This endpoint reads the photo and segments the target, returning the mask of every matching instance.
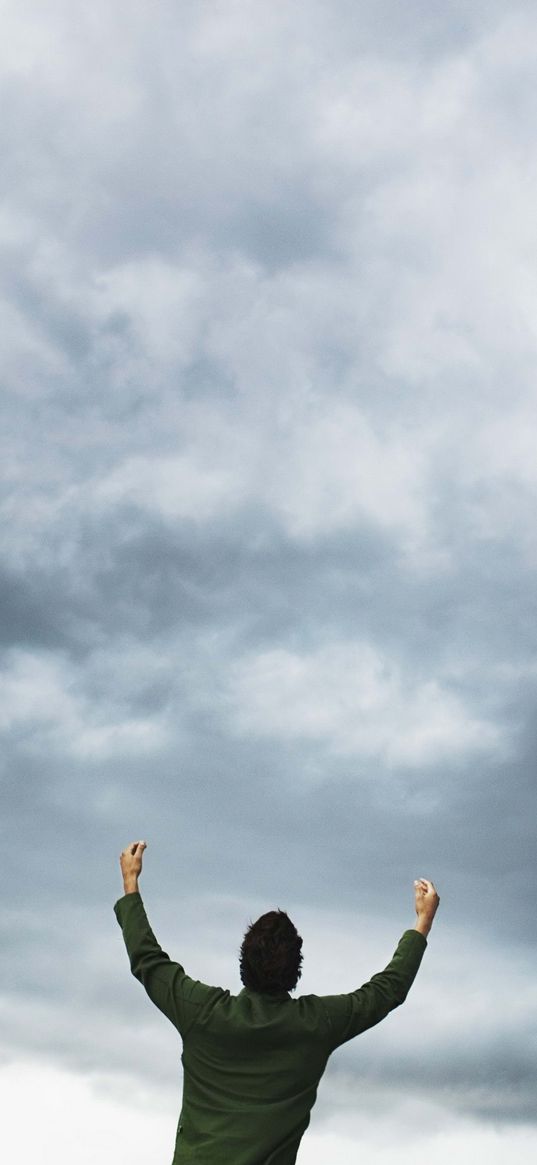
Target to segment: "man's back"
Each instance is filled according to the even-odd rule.
[[[198,990],[207,993],[207,1003],[183,1038],[184,1093],[178,1144],[184,1143],[185,1151],[176,1160],[224,1160],[239,1165],[251,1165],[255,1162],[294,1162],[301,1137],[309,1121],[309,1116],[330,1050],[329,1021],[315,997],[293,1000],[288,995],[274,997],[244,990],[237,997],[200,984]],[[204,1140],[207,1157],[203,1156],[200,1145]]]

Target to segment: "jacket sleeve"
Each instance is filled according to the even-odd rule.
[[[425,937],[415,930],[406,930],[403,935],[392,959],[383,971],[376,974],[366,983],[359,988],[347,994],[320,997],[329,1023],[331,1051],[352,1038],[380,1022],[391,1011],[403,1003],[418,971],[427,943]]]
[[[143,985],[150,999],[171,1022],[183,1037],[201,1013],[226,993],[221,988],[209,986],[189,977],[179,963],[172,961],[159,945],[150,927],[141,896],[138,892],[128,894],[118,900],[113,908],[122,930],[132,973]]]

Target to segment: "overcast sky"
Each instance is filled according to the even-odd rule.
[[[277,906],[289,911],[305,941],[300,993],[350,991],[385,965],[413,916],[413,878],[432,877],[443,899],[418,978],[403,1009],[332,1057],[299,1157],[300,1165],[369,1165],[534,1163],[537,996],[535,981],[537,334],[537,12],[530,0],[291,0],[92,0],[3,0],[1,7],[2,545],[2,937],[0,1086],[8,1102],[2,1133],[12,1165],[138,1165],[170,1161],[181,1094],[180,1040],[131,976],[113,905],[122,892],[118,856],[132,838],[148,840],[140,891],[160,943],[194,977],[240,991],[237,952],[248,921]]]

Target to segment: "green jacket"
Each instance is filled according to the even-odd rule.
[[[183,1038],[183,1096],[172,1165],[294,1165],[328,1058],[337,1047],[374,1025],[404,1001],[417,972],[427,943],[417,930],[406,930],[389,965],[363,986],[347,994],[327,996],[306,995],[293,999],[287,991],[273,996],[244,988],[237,996],[189,977],[160,947],[150,927],[139,892],[127,894],[116,902],[114,911],[122,929],[133,975],[140,980],[153,1003],[166,1015]]]

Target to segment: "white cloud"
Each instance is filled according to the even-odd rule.
[[[537,1145],[537,1136],[531,1127],[520,1127],[500,1124],[493,1128],[468,1120],[453,1117],[440,1107],[417,1100],[414,1104],[403,1105],[388,1121],[381,1109],[369,1120],[349,1118],[330,1121],[327,1131],[317,1130],[313,1119],[310,1134],[305,1137],[297,1159],[297,1165],[324,1165],[328,1161],[338,1165],[352,1165],[359,1161],[367,1161],[369,1165],[392,1165],[395,1159],[403,1165],[411,1165],[418,1160],[426,1161],[431,1165],[451,1165],[454,1160],[463,1165],[472,1165],[476,1160],[491,1165],[505,1165],[509,1161],[522,1165],[532,1165]],[[345,1132],[335,1131],[338,1125],[344,1124]]]
[[[426,507],[423,492],[424,464],[424,434],[411,447],[397,431],[378,434],[355,407],[325,403],[308,418],[306,409],[302,418],[297,419],[291,439],[284,443],[284,452],[268,484],[268,495],[288,530],[293,536],[312,537],[360,525],[364,518],[385,529],[407,528],[417,541],[424,537],[426,522]]]
[[[494,723],[473,713],[441,680],[416,678],[406,675],[401,667],[367,643],[336,644],[302,655],[283,649],[268,650],[239,660],[231,669],[228,697],[232,722],[238,732],[263,736],[316,740],[325,743],[332,752],[380,759],[390,766],[414,766],[461,758],[472,752],[497,750],[505,745],[503,731]]]
[[[40,752],[45,747],[65,752],[78,759],[109,757],[153,752],[161,747],[166,738],[166,731],[160,718],[131,715],[124,683],[132,684],[132,675],[129,671],[129,657],[115,660],[118,679],[123,665],[123,690],[118,692],[110,676],[105,676],[97,658],[95,672],[101,671],[100,682],[92,693],[92,673],[81,676],[65,661],[54,654],[15,650],[8,654],[0,682],[1,699],[0,730],[4,733],[24,733],[24,748]],[[144,665],[139,658],[138,663],[141,669]]]
[[[96,276],[93,297],[93,313],[104,322],[116,313],[123,313],[128,317],[132,327],[132,336],[140,345],[151,361],[156,362],[160,373],[172,362],[178,366],[186,364],[196,353],[200,338],[198,332],[198,306],[205,289],[202,272],[192,265],[176,264],[154,254],[100,271]]]
[[[0,1077],[3,1100],[2,1142],[5,1158],[16,1165],[34,1161],[42,1165],[72,1165],[73,1160],[82,1165],[115,1165],[119,1162],[143,1165],[150,1159],[168,1160],[172,1156],[177,1116],[173,1112],[158,1110],[155,1097],[148,1098],[132,1081],[126,1082],[125,1097],[119,1098],[117,1084],[112,1098],[107,1092],[106,1078],[88,1077],[51,1066],[45,1061],[20,1060],[0,1066]]]
[[[240,469],[235,475],[232,466],[214,466],[207,451],[197,455],[193,452],[173,457],[166,456],[129,458],[98,483],[95,492],[96,500],[107,507],[129,502],[169,520],[188,518],[200,524],[230,509],[235,510],[244,497],[244,487],[240,477]]]
[[[481,428],[475,435],[475,459],[464,466],[464,481],[467,486],[476,483],[489,484],[500,481],[508,485],[518,484],[526,487],[534,498],[537,485],[537,462],[535,456],[535,434],[537,426],[537,393],[534,402],[528,400],[522,407],[515,404],[508,414],[498,415],[485,419]]]
[[[393,533],[401,533],[411,547],[421,547],[427,538],[427,512],[422,483],[427,470],[424,434],[411,450],[398,433],[378,435],[358,410],[346,406],[320,407],[294,404],[294,424],[287,434],[283,423],[266,427],[272,430],[272,444],[260,426],[240,422],[234,427],[226,415],[215,413],[205,428],[205,409],[196,416],[185,411],[183,436],[189,430],[185,452],[169,455],[129,457],[96,482],[91,497],[108,507],[129,501],[168,520],[187,518],[202,522],[256,505],[272,515],[292,538],[311,541],[317,537],[359,526],[365,521]]]
[[[179,1095],[175,1108],[158,1102],[158,1095],[129,1079],[110,1081],[105,1074],[88,1076],[56,1068],[45,1061],[20,1060],[0,1066],[0,1080],[4,1102],[2,1141],[4,1151],[13,1165],[21,1165],[30,1160],[46,1165],[93,1165],[97,1159],[102,1165],[144,1165],[149,1160],[169,1160],[172,1154],[179,1108]],[[323,1165],[328,1159],[336,1165],[348,1165],[359,1158],[377,1165],[392,1165],[394,1154],[405,1165],[411,1165],[419,1156],[433,1165],[449,1165],[455,1159],[463,1165],[472,1165],[477,1158],[493,1165],[505,1165],[507,1159],[521,1165],[533,1165],[537,1143],[535,1131],[523,1126],[490,1128],[459,1117],[456,1121],[442,1108],[418,1100],[404,1104],[388,1119],[343,1116],[340,1111],[321,1126],[314,1115],[297,1157],[301,1165]],[[27,1120],[30,1097],[32,1120]]]

